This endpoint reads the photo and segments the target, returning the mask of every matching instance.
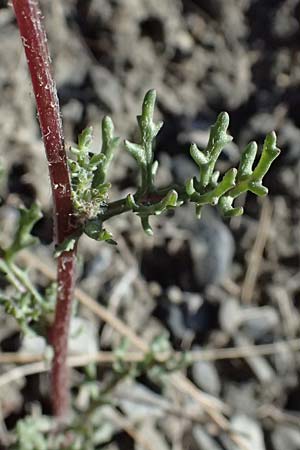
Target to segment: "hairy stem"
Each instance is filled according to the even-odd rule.
[[[63,135],[60,111],[55,83],[51,71],[51,63],[46,36],[42,22],[42,16],[37,0],[13,0],[13,5],[27,60],[33,87],[41,130],[47,157],[54,205],[54,239],[56,244],[62,243],[74,230],[72,223],[72,214],[71,189]],[[56,416],[63,416],[68,410],[68,381],[66,360],[68,335],[74,284],[75,270],[75,257],[76,249],[62,253],[58,259],[58,270],[57,274],[58,288],[57,300],[54,325],[51,331],[51,340],[54,350],[54,358],[52,372],[52,393],[53,411]]]

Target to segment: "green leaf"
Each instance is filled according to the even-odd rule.
[[[32,229],[37,222],[41,219],[42,215],[40,208],[37,203],[33,203],[29,209],[25,208],[20,208],[20,215],[17,230],[13,241],[11,245],[5,252],[5,259],[9,260],[13,259],[17,253],[21,250],[25,248],[33,245],[38,242],[38,238],[31,235]]]
[[[243,208],[241,207],[237,207],[233,208],[232,206],[233,198],[229,196],[224,196],[220,199],[219,204],[219,206],[221,211],[225,218],[226,217],[232,217],[239,216],[243,214]]]
[[[167,208],[170,207],[176,207],[178,196],[177,192],[174,190],[170,190],[168,193],[161,202],[160,201],[158,205],[157,211],[162,212]]]
[[[238,181],[242,180],[248,177],[252,174],[252,168],[257,152],[257,145],[255,141],[253,141],[248,144],[242,154],[237,177]]]
[[[102,146],[100,155],[104,158],[98,166],[93,178],[92,187],[96,187],[102,183],[104,183],[107,178],[108,172],[109,167],[114,155],[114,153],[120,141],[119,137],[114,137],[114,127],[112,119],[108,116],[105,116],[102,121]]]
[[[212,187],[216,187],[218,183],[218,178],[219,180],[220,173],[219,171],[215,171],[215,173],[214,171],[211,177],[211,181],[210,183]]]
[[[204,155],[204,153],[199,150],[196,145],[197,144],[191,144],[190,148],[190,152],[191,156],[197,165],[200,167],[203,165],[207,164],[209,162],[208,158]]]
[[[141,216],[141,222],[144,232],[149,236],[153,236],[153,231],[151,226],[150,225],[149,220],[149,216]]]
[[[264,196],[268,194],[268,188],[267,188],[261,184],[256,182],[250,182],[249,185],[249,190],[253,193],[258,196]]]
[[[263,178],[269,169],[272,163],[275,159],[280,154],[280,150],[276,146],[276,135],[274,131],[268,134],[265,139],[263,146],[262,154],[260,159],[252,175],[252,181],[260,182]]]
[[[186,181],[185,188],[186,192],[189,197],[193,194],[195,193],[194,183],[194,179],[192,178],[191,178]]]
[[[135,212],[139,210],[139,207],[135,201],[134,196],[132,194],[128,194],[126,198],[126,202],[130,209]]]
[[[73,234],[64,240],[62,243],[57,245],[55,249],[54,256],[56,258],[57,258],[64,252],[73,251],[78,241],[81,234],[82,234],[81,230],[74,234]]]
[[[87,222],[84,227],[84,233],[91,238],[97,241],[104,241],[108,243],[113,245],[117,245],[117,242],[112,239],[112,235],[110,232],[103,228],[103,226],[102,222],[100,218],[96,218],[88,221]]]
[[[110,244],[115,245],[117,245],[117,242],[112,239],[112,233],[111,233],[105,229],[102,229],[99,236],[99,240],[104,241],[105,241]]]
[[[158,162],[157,160],[153,162],[151,171],[153,178],[156,174],[158,169]]]
[[[206,149],[202,152],[198,149],[196,145],[192,144],[190,148],[190,152],[192,157],[200,169],[199,180],[193,185],[199,194],[203,194],[205,190],[212,182],[212,178],[214,171],[215,165],[223,148],[232,140],[232,137],[227,134],[227,130],[229,125],[229,115],[225,112],[219,113],[219,115],[214,125],[211,127],[209,139]]]
[[[140,185],[138,190],[140,194],[144,195],[154,190],[154,179],[157,169],[157,164],[154,160],[154,153],[153,146],[154,140],[162,126],[164,122],[154,123],[153,119],[156,96],[156,91],[152,89],[147,92],[143,100],[142,111],[141,115],[137,116],[137,119],[140,130],[141,139],[139,144],[133,143],[126,140],[125,145],[126,149],[130,152],[137,162],[140,170]]]
[[[221,197],[235,185],[235,180],[237,173],[237,169],[233,168],[228,171],[223,177],[222,181],[213,189],[204,194],[201,195],[195,192],[192,197],[193,201],[197,202],[198,206],[208,204],[216,205]]]
[[[78,137],[78,145],[79,149],[85,152],[89,149],[92,143],[93,139],[93,128],[91,127],[86,127]]]
[[[235,186],[235,181],[237,173],[237,169],[233,168],[229,170],[228,170],[223,177],[222,181],[216,186],[212,192],[213,192],[213,196],[218,198],[219,199],[225,193],[233,187]]]
[[[221,112],[218,116],[216,122],[211,128],[210,138],[207,149],[207,153],[213,153],[217,147],[223,148],[227,144],[231,142],[233,138],[227,134],[227,130],[229,125],[229,116],[227,112]]]
[[[96,154],[95,154],[90,158],[89,165],[91,168],[92,169],[96,169],[98,165],[105,162],[106,160],[106,158],[104,154],[100,153]]]
[[[145,153],[143,148],[141,145],[133,143],[129,141],[125,140],[125,142],[124,143],[126,148],[129,152],[135,159],[140,166],[145,166],[146,164]]]
[[[76,215],[80,217],[81,222],[97,217],[107,200],[110,184],[106,182],[108,168],[113,156],[113,153],[120,139],[114,136],[114,129],[112,121],[109,117],[105,117],[102,122],[102,128],[103,140],[101,153],[91,154],[92,132],[92,127],[86,129],[79,135],[77,148],[71,148],[71,152],[75,155],[75,160],[68,160],[70,170],[71,174],[72,198],[73,207]]]
[[[150,347],[151,351],[154,356],[157,355],[171,351],[172,351],[172,347],[170,343],[169,337],[167,334],[163,333],[162,334],[155,336],[151,343]]]
[[[142,110],[142,114],[139,116],[137,116],[138,123],[141,131],[143,143],[145,146],[154,139],[160,130],[163,125],[163,121],[156,124],[153,121],[154,112],[156,97],[156,92],[153,88],[146,93],[143,101]]]

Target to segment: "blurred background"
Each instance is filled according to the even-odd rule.
[[[112,116],[118,137],[132,139],[137,137],[136,115],[140,112],[143,96],[150,87],[157,90],[156,118],[166,122],[155,144],[160,165],[158,179],[161,186],[174,179],[181,183],[197,171],[189,156],[189,143],[196,142],[200,149],[206,145],[210,127],[219,112],[226,111],[230,114],[230,133],[235,139],[222,154],[220,170],[237,166],[242,149],[250,140],[257,140],[260,149],[266,133],[275,129],[282,152],[263,183],[269,188],[269,197],[260,201],[251,194],[241,200],[246,212],[242,217],[224,221],[215,209],[206,208],[200,221],[195,218],[193,208],[185,207],[170,215],[153,219],[154,238],[144,236],[137,217],[125,214],[110,221],[108,226],[119,246],[114,247],[83,238],[80,246],[81,256],[78,278],[80,287],[122,319],[137,333],[149,341],[159,334],[167,334],[175,351],[212,349],[215,356],[208,361],[197,361],[186,373],[201,390],[225,402],[233,426],[247,435],[253,450],[300,450],[300,358],[295,349],[299,347],[300,262],[300,86],[300,0],[42,0],[42,4],[62,111],[66,145],[70,146],[84,127],[94,126],[94,151],[101,149],[101,120],[104,114]],[[34,232],[46,246],[36,251],[43,262],[50,261],[52,250],[51,192],[29,76],[12,9],[6,0],[0,0],[0,152],[6,174],[1,193],[9,203],[1,209],[1,241],[7,238],[16,219],[13,205],[41,202],[44,215]],[[140,430],[161,450],[235,450],[227,436],[216,433],[206,416],[201,423],[171,414],[158,415],[149,408],[126,401],[120,407],[133,422],[139,419]],[[47,413],[46,376],[33,375],[0,391],[3,435],[15,426],[17,419],[32,411],[28,405],[36,403]],[[137,174],[135,162],[121,145],[111,170],[112,200],[133,191]],[[94,333],[81,339],[92,339],[92,348],[113,349],[120,343],[120,337],[106,324],[88,316],[84,318],[94,325]],[[3,351],[18,351],[26,345],[14,322],[3,315],[1,322],[0,344]],[[132,383],[130,392],[143,396],[175,399],[145,376]],[[111,450],[142,448],[114,428],[107,440],[98,447]],[[268,354],[241,355],[240,347],[268,344]],[[218,359],[218,349],[233,347],[234,358]],[[284,341],[280,349],[275,344]]]

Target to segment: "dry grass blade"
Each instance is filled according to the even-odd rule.
[[[248,357],[272,355],[284,352],[291,351],[296,352],[300,350],[300,338],[284,340],[269,344],[251,345],[238,347],[220,348],[215,348],[197,351],[188,352],[191,362],[204,361],[209,361],[244,358]],[[77,367],[86,365],[90,363],[107,364],[111,364],[115,362],[116,356],[114,352],[106,351],[94,353],[73,355],[68,358],[68,365],[71,367]],[[0,353],[0,364],[24,364],[45,361],[45,354],[18,353],[13,352]],[[125,362],[141,362],[144,358],[146,353],[139,351],[136,352],[132,351],[125,354],[122,357]],[[170,357],[170,352],[159,355],[159,362],[163,362]],[[180,357],[184,354],[181,352],[173,352],[172,356],[176,357]]]
[[[0,376],[0,388],[14,381],[21,379],[26,376],[44,372],[50,370],[49,364],[44,361],[40,361],[33,363],[29,364],[25,364],[21,366],[17,366],[1,375]]]
[[[241,301],[246,304],[250,304],[252,299],[255,288],[256,283],[259,272],[264,249],[268,238],[268,233],[269,233],[272,215],[272,207],[270,201],[266,197],[263,202],[262,207],[261,214],[257,230],[256,238],[249,257],[247,270],[241,293]]]

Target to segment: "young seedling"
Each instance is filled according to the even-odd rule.
[[[69,407],[68,374],[66,362],[69,326],[75,281],[75,265],[77,242],[83,232],[94,240],[115,243],[112,236],[104,227],[104,223],[112,217],[131,211],[139,217],[144,231],[149,235],[153,233],[149,218],[188,202],[195,203],[197,217],[200,217],[202,208],[206,205],[217,205],[223,214],[230,217],[242,214],[244,209],[234,206],[234,200],[245,192],[250,191],[259,196],[267,194],[267,189],[262,183],[263,178],[279,151],[276,146],[276,137],[274,131],[266,137],[260,159],[253,170],[257,147],[255,142],[250,143],[242,153],[240,166],[229,170],[221,177],[215,166],[222,150],[233,139],[228,135],[229,117],[225,111],[219,115],[215,124],[211,127],[209,140],[206,148],[200,151],[194,143],[190,148],[190,154],[199,169],[199,176],[189,179],[182,185],[172,185],[157,189],[155,182],[158,164],[154,154],[155,139],[163,124],[154,122],[154,113],[156,94],[155,90],[147,91],[143,102],[141,115],[137,117],[141,140],[136,144],[125,139],[124,146],[136,161],[139,172],[138,186],[134,192],[114,202],[109,201],[110,185],[107,180],[113,157],[120,140],[114,134],[114,128],[111,118],[105,117],[102,122],[102,148],[100,154],[91,154],[92,130],[88,128],[79,136],[77,145],[70,149],[71,157],[67,160],[62,130],[61,118],[55,85],[50,68],[50,60],[46,37],[41,20],[41,14],[36,0],[12,0],[30,71],[48,163],[54,206],[55,241],[57,261],[57,296],[54,322],[49,333],[49,338],[54,350],[52,370],[52,390],[51,394],[54,416],[65,416]],[[31,245],[30,230],[39,215],[34,207],[21,216],[19,229],[11,246],[3,251],[0,268],[10,282],[17,285],[20,276],[12,262],[14,255],[25,246]],[[27,282],[27,287],[37,304],[41,301],[37,292]]]

